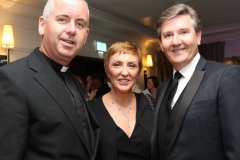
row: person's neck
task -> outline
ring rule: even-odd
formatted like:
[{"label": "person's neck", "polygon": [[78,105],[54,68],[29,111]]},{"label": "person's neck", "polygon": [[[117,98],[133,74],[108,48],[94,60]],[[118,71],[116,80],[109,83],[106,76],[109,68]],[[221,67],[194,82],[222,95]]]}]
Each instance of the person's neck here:
[{"label": "person's neck", "polygon": [[48,54],[43,47],[44,46],[40,46],[39,50],[49,58],[59,64],[63,66],[68,67],[72,59],[68,60],[70,59],[67,58],[62,59],[54,57]]},{"label": "person's neck", "polygon": [[157,88],[154,87],[150,89],[151,94],[152,93],[156,92]]},{"label": "person's neck", "polygon": [[134,97],[133,98],[133,94],[135,93],[131,92],[124,94],[117,93],[113,91],[110,91],[109,93],[112,100],[113,101],[119,105],[123,107],[128,107],[131,102],[132,101]]},{"label": "person's neck", "polygon": [[157,88],[153,87],[155,88],[152,88],[150,92],[153,98],[156,99],[156,94]]}]

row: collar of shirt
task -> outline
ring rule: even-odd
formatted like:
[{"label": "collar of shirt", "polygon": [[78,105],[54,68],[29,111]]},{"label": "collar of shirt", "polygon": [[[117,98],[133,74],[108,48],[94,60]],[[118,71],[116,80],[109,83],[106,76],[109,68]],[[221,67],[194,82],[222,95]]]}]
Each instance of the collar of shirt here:
[{"label": "collar of shirt", "polygon": [[55,71],[66,72],[67,71],[69,67],[63,66],[54,61],[47,56],[43,53],[41,52],[44,57],[49,63]]},{"label": "collar of shirt", "polygon": [[[182,75],[182,78],[180,79],[184,78],[188,80],[189,81],[193,73],[200,58],[200,54],[198,53],[197,53],[190,63],[179,71]],[[173,79],[174,77],[174,75],[176,71],[174,68],[173,75]]]},{"label": "collar of shirt", "polygon": [[[171,107],[173,108],[173,107],[181,94],[184,89],[188,83],[193,74],[197,64],[200,58],[200,54],[198,52],[197,54],[188,65],[183,68],[179,71],[182,75],[183,76],[179,79],[178,84],[177,90],[171,103]],[[176,71],[174,68],[173,75],[173,79],[174,77],[174,75]]]}]

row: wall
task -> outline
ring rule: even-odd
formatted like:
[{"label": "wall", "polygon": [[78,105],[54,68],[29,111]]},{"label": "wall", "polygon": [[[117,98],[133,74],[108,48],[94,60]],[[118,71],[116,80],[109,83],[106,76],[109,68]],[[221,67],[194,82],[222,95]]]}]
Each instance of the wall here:
[{"label": "wall", "polygon": [[202,43],[209,43],[219,41],[225,41],[225,57],[234,56],[240,56],[240,24],[238,23],[234,24],[230,24],[222,26],[218,26],[210,28],[206,28],[203,30]]},{"label": "wall", "polygon": [[[6,2],[1,0],[0,3],[0,16],[1,14],[0,23],[0,37],[2,37],[2,29],[4,24],[11,24],[13,27],[15,46],[14,48],[10,50],[10,62],[14,61],[20,58],[27,56],[35,47],[39,46],[40,40],[37,29],[38,27],[38,18],[41,14],[39,10],[35,9],[30,9],[25,7],[21,5],[15,5],[14,7],[12,2]],[[6,51],[4,48],[0,47],[0,55],[6,55]]]},{"label": "wall", "polygon": [[240,57],[240,38],[235,38],[237,39],[231,39],[226,41],[225,44],[225,57],[229,57],[234,56]]}]

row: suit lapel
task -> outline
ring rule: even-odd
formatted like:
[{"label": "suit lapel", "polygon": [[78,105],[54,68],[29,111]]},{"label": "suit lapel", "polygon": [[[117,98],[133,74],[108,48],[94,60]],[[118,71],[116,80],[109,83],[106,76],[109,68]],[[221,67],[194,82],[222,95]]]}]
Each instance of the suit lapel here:
[{"label": "suit lapel", "polygon": [[[158,121],[159,117],[158,117],[160,113],[159,112],[161,108],[161,106],[163,102],[164,97],[166,93],[168,86],[171,80],[172,76],[171,76],[158,87],[157,94],[156,98],[157,100],[155,107],[155,110],[153,122],[153,126],[151,140],[151,155],[154,156],[158,155],[157,152],[158,152],[157,143],[158,143],[157,138],[158,132],[157,134],[158,126]],[[157,157],[153,157],[150,159],[157,159]]]},{"label": "suit lapel", "polygon": [[155,113],[154,122],[158,123],[157,122],[158,118],[157,119],[159,111],[161,107],[161,105],[163,101],[165,95],[170,82],[173,77],[172,76],[170,77],[165,81],[164,81],[162,85],[161,83],[161,87],[160,85],[157,91],[157,95],[156,97],[157,101],[155,107]]},{"label": "suit lapel", "polygon": [[40,51],[35,50],[29,58],[29,64],[30,68],[36,71],[34,77],[38,82],[49,94],[53,99],[62,109],[66,115],[73,126],[78,135],[85,147],[88,152],[90,153],[87,147],[86,146],[86,142],[82,127],[76,111],[74,106],[67,92],[63,83],[51,66],[48,64],[42,55],[39,55],[42,53],[36,53]]},{"label": "suit lapel", "polygon": [[165,83],[160,86],[163,88],[158,88],[157,92],[158,94],[156,98],[157,100],[155,107],[155,111],[153,123],[154,125],[153,132],[154,133],[155,133],[154,131],[157,131],[157,123],[158,119],[159,111],[161,107],[161,105],[163,101],[165,94],[167,90],[167,89],[172,77],[170,78],[168,78],[165,82]]},{"label": "suit lapel", "polygon": [[172,119],[169,120],[170,123],[174,123],[174,126],[172,132],[171,143],[168,145],[167,150],[170,151],[174,143],[179,132],[183,122],[188,109],[198,89],[205,74],[205,71],[202,71],[205,66],[206,62],[206,60],[202,58],[201,58],[186,88],[184,92],[183,91],[183,95],[177,111],[176,117],[171,117],[171,118],[175,118],[174,122]]}]

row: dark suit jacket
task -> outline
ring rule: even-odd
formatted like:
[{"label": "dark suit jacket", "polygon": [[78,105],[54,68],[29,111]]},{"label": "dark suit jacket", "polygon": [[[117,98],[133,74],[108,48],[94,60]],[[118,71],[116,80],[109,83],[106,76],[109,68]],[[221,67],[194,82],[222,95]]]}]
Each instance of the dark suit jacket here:
[{"label": "dark suit jacket", "polygon": [[[153,132],[151,141],[152,149],[152,159],[155,160],[163,159],[174,160],[222,160],[227,159],[236,160],[240,160],[240,101],[240,67],[231,65],[226,65],[215,62],[207,61],[201,57],[193,74],[181,97],[176,115],[169,118],[167,122],[161,120],[166,114],[162,114],[163,107],[167,107],[161,105],[163,102],[165,93],[172,77],[169,78],[158,87],[157,96],[156,108],[153,126]],[[159,144],[158,131],[164,123],[168,123],[166,130],[162,131],[165,136],[165,147],[160,148],[166,150],[166,155],[159,155],[161,149],[157,146],[164,146]]]},{"label": "dark suit jacket", "polygon": [[[87,102],[84,100],[95,136],[95,147],[93,154],[91,154],[85,139],[82,126],[78,117],[76,110],[62,81],[50,65],[42,55],[38,49],[35,49],[30,55],[22,59],[7,65],[0,67],[0,144],[0,159],[22,160],[25,158],[29,160],[57,160],[61,159],[68,160],[93,160],[96,155],[96,150],[98,145],[99,133],[99,126],[92,112],[89,108]],[[75,78],[74,80],[83,98],[84,96],[83,90]]]}]

